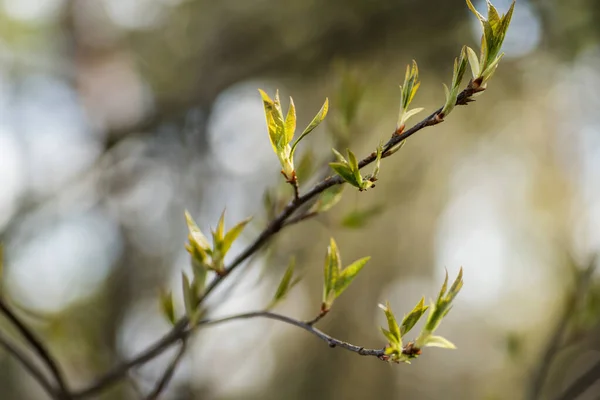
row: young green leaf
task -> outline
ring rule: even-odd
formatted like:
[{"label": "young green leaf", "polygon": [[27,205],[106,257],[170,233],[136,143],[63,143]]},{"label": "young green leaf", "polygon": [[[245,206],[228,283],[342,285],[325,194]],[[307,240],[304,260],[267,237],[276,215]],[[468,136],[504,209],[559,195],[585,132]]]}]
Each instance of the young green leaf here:
[{"label": "young green leaf", "polygon": [[365,257],[357,260],[341,271],[335,282],[334,287],[334,292],[336,298],[340,296],[343,292],[350,284],[354,279],[367,262],[369,261],[371,257]]},{"label": "young green leaf", "polygon": [[226,233],[223,240],[221,250],[223,257],[227,253],[233,243],[239,236],[246,226],[252,219],[251,217],[245,219],[237,224]]},{"label": "young green leaf", "polygon": [[199,263],[195,260],[192,260],[192,269],[193,275],[192,286],[196,294],[200,295],[204,293],[205,286],[208,273],[208,266]]},{"label": "young green leaf", "polygon": [[205,252],[210,249],[210,245],[207,238],[203,235],[201,231],[193,219],[188,211],[186,209],[185,214],[186,223],[189,231],[189,239],[191,244],[195,247],[199,248]]},{"label": "young green leaf", "polygon": [[173,326],[176,322],[174,308],[172,296],[172,291],[163,291],[162,289],[159,295],[160,297],[160,303],[162,314]]},{"label": "young green leaf", "polygon": [[419,79],[418,67],[416,61],[412,60],[412,66],[407,66],[403,85],[400,86],[401,92],[401,102],[397,125],[397,131],[402,131],[407,120],[416,113],[420,111],[420,109],[409,111],[408,108],[414,97],[420,85]]},{"label": "young green leaf", "polygon": [[296,115],[295,106],[292,97],[290,97],[290,104],[287,115],[285,121],[285,136],[286,144],[290,143],[293,139],[296,127]]},{"label": "young green leaf", "polygon": [[401,325],[401,334],[403,338],[414,326],[419,320],[429,307],[424,305],[424,298],[421,298],[420,302],[416,305],[412,311],[403,318]]},{"label": "young green leaf", "polygon": [[273,101],[263,90],[259,89],[263,102],[263,103],[268,131],[271,144],[275,153],[279,153],[281,148],[281,144],[284,140],[285,132],[283,117],[279,110],[280,106]]},{"label": "young green leaf", "polygon": [[469,47],[467,47],[468,60],[470,65],[473,77],[473,79],[475,79],[479,77],[481,72],[480,69],[479,60],[477,55],[473,49]]},{"label": "young green leaf", "polygon": [[343,163],[335,162],[328,163],[331,168],[347,182],[356,187],[360,187],[360,182],[356,182],[355,175],[348,165]]},{"label": "young green leaf", "polygon": [[459,58],[454,60],[454,68],[451,88],[449,91],[448,86],[444,85],[446,96],[446,102],[442,110],[440,118],[442,118],[450,114],[450,113],[454,108],[456,104],[458,95],[463,77],[467,67],[468,59],[467,49],[466,46],[463,46]]},{"label": "young green leaf", "polygon": [[389,302],[386,302],[386,305],[379,304],[379,306],[384,312],[388,323],[388,327],[389,337],[386,333],[386,337],[390,341],[390,345],[402,347],[402,337],[401,333],[400,328],[392,311],[390,307]]},{"label": "young green leaf", "polygon": [[450,349],[456,349],[456,346],[451,342],[443,337],[439,336],[435,336],[433,335],[428,337],[424,345],[426,347],[436,347]]},{"label": "young green leaf", "polygon": [[386,338],[388,342],[388,343],[393,344],[397,342],[397,338],[389,331],[382,327],[380,327],[381,332],[383,333]]},{"label": "young green leaf", "polygon": [[326,309],[330,307],[334,299],[334,292],[335,284],[341,271],[341,261],[337,245],[334,239],[330,237],[330,244],[327,249],[324,271],[324,282],[323,303]]},{"label": "young green leaf", "polygon": [[197,297],[190,283],[189,279],[186,274],[182,271],[182,282],[183,296],[186,313],[189,319],[192,317],[195,310],[196,306]]},{"label": "young green leaf", "polygon": [[339,163],[341,163],[345,165],[349,165],[348,162],[343,155],[336,150],[337,149],[332,148],[332,150],[337,159]]},{"label": "young green leaf", "polygon": [[292,157],[298,144],[302,139],[310,133],[323,121],[326,116],[328,112],[329,106],[329,102],[327,97],[325,102],[317,114],[306,128],[293,144],[290,153]]},{"label": "young green leaf", "polygon": [[279,285],[275,294],[268,308],[272,308],[273,307],[287,296],[288,293],[292,286],[292,279],[294,274],[295,264],[295,259],[296,258],[292,257]]},{"label": "young green leaf", "polygon": [[220,217],[216,228],[213,234],[214,238],[214,243],[219,243],[223,242],[224,236],[224,226],[225,210],[223,210]]},{"label": "young green leaf", "polygon": [[496,8],[487,0],[487,19],[477,11],[470,0],[466,0],[469,8],[476,16],[479,20],[483,29],[479,62],[477,68],[475,65],[475,53],[470,50],[468,56],[474,76],[474,80],[481,80],[477,83],[485,89],[485,84],[492,76],[502,55],[499,55],[504,39],[514,11],[515,1],[513,1],[507,13],[501,16],[498,13]]},{"label": "young green leaf", "polygon": [[383,149],[383,144],[381,141],[377,148],[376,152],[376,156],[375,165],[372,173],[369,180],[373,181],[377,180],[377,178],[379,174],[380,169],[380,165]]}]

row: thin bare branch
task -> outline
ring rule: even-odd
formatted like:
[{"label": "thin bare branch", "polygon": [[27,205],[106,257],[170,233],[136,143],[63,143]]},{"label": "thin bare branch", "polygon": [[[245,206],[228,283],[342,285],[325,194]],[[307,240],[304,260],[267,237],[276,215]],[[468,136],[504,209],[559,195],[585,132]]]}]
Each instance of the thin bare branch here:
[{"label": "thin bare branch", "polygon": [[171,362],[167,368],[164,372],[161,378],[155,387],[152,391],[146,398],[146,400],[154,400],[158,399],[160,395],[166,388],[170,382],[179,363],[183,357],[187,346],[187,340],[183,339],[180,347],[176,355]]},{"label": "thin bare branch", "polygon": [[592,385],[600,379],[600,361],[597,361],[590,369],[576,380],[558,397],[554,400],[570,400],[577,399],[581,395],[587,391]]},{"label": "thin bare branch", "polygon": [[556,323],[546,347],[532,376],[531,383],[529,387],[528,400],[536,400],[539,398],[548,376],[549,371],[554,359],[566,342],[570,342],[565,337],[571,321],[575,315],[587,293],[591,278],[596,266],[596,259],[594,256],[585,270],[580,273],[574,286],[568,298],[562,314]]},{"label": "thin bare branch", "polygon": [[274,313],[267,311],[256,311],[213,320],[204,320],[199,322],[199,325],[209,326],[242,319],[261,318],[265,318],[275,320],[298,327],[312,334],[327,343],[331,348],[338,347],[365,356],[373,356],[381,359],[385,359],[385,348],[381,349],[365,349],[364,347],[358,346],[352,344],[332,337],[311,325],[307,323],[279,314]]},{"label": "thin bare branch", "polygon": [[62,400],[63,398],[44,375],[44,374],[27,355],[10,342],[11,341],[0,332],[0,346],[4,347],[6,351],[12,355],[31,375],[40,385],[52,399]]},{"label": "thin bare branch", "polygon": [[55,380],[64,399],[70,398],[69,394],[69,390],[57,362],[43,343],[35,334],[12,310],[2,297],[0,297],[0,310],[15,327],[19,333],[29,344],[38,355],[43,363],[44,362],[51,372]]}]

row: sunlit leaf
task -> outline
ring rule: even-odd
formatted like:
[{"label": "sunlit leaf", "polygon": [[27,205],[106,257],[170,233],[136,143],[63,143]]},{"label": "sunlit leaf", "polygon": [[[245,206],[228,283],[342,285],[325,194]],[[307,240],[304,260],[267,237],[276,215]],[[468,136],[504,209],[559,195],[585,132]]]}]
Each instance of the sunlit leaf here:
[{"label": "sunlit leaf", "polygon": [[191,239],[190,241],[192,242],[202,249],[206,250],[210,249],[210,245],[207,238],[204,236],[195,222],[188,211],[186,209],[185,213],[185,217]]},{"label": "sunlit leaf", "polygon": [[246,226],[252,219],[252,217],[249,217],[235,225],[234,227],[230,229],[224,237],[223,242],[221,249],[222,254],[225,255],[228,251],[233,243],[239,236]]},{"label": "sunlit leaf", "polygon": [[453,301],[454,299],[461,289],[463,285],[463,268],[461,267],[458,274],[456,279],[455,280],[448,293],[446,300],[449,302]]},{"label": "sunlit leaf", "polygon": [[296,126],[296,115],[295,106],[292,97],[290,97],[290,104],[287,115],[285,121],[285,130],[286,144],[291,142],[293,138],[295,132]]},{"label": "sunlit leaf", "polygon": [[333,163],[329,163],[330,167],[347,182],[355,186],[359,187],[360,183],[356,181],[354,174],[350,168],[345,164],[340,163],[336,162],[331,162]]},{"label": "sunlit leaf", "polygon": [[448,277],[448,272],[446,269],[445,274],[445,279],[443,284],[441,288],[437,299],[437,303],[439,303],[445,295],[446,291],[447,291]]},{"label": "sunlit leaf", "polygon": [[380,327],[381,332],[382,332],[390,344],[393,344],[397,342],[397,338],[389,331],[382,327]]},{"label": "sunlit leaf", "polygon": [[390,343],[394,345],[394,344],[398,346],[402,346],[402,338],[400,328],[392,311],[389,305],[389,302],[386,302],[386,305],[379,304],[379,306],[385,313],[388,324],[388,330],[390,334],[388,338],[388,341],[391,337]]},{"label": "sunlit leaf", "polygon": [[259,89],[262,98],[270,141],[274,151],[276,154],[282,150],[281,143],[285,141],[285,130],[283,118],[278,109],[279,106],[263,91]]},{"label": "sunlit leaf", "polygon": [[431,337],[430,335],[424,345],[426,347],[436,347],[450,349],[456,349],[456,346],[448,340],[443,337],[439,336],[436,336],[432,335]]},{"label": "sunlit leaf", "polygon": [[325,102],[317,114],[311,122],[294,143],[293,143],[291,151],[291,155],[293,155],[296,147],[301,140],[310,133],[323,121],[327,114],[329,107],[329,102],[327,97]]},{"label": "sunlit leaf", "polygon": [[330,244],[327,249],[324,271],[324,282],[323,303],[330,306],[333,299],[331,298],[336,282],[341,271],[341,261],[338,248],[334,239],[330,237]]},{"label": "sunlit leaf", "polygon": [[420,319],[429,307],[424,305],[424,298],[421,298],[420,302],[416,305],[412,311],[403,318],[401,325],[401,335],[404,336],[409,332]]},{"label": "sunlit leaf", "polygon": [[469,47],[467,47],[468,60],[472,71],[473,79],[475,79],[479,77],[481,72],[480,69],[479,59],[478,59],[477,55],[473,49]]},{"label": "sunlit leaf", "polygon": [[338,161],[338,162],[343,164],[348,165],[348,163],[344,156],[335,149],[333,147],[332,150]]},{"label": "sunlit leaf", "polygon": [[371,257],[364,257],[354,262],[348,266],[340,273],[335,282],[334,288],[335,296],[336,298],[340,296],[343,292],[351,283]]}]

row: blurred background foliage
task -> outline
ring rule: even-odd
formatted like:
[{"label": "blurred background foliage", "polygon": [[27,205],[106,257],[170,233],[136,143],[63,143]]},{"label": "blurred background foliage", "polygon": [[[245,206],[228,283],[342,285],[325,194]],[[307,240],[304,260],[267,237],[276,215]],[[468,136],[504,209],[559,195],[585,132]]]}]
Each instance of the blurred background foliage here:
[{"label": "blurred background foliage", "polygon": [[[417,59],[423,84],[413,104],[432,110],[444,104],[442,82],[450,83],[453,60],[464,43],[477,49],[481,28],[462,0],[284,0],[96,0],[0,0],[0,238],[5,244],[4,291],[56,353],[73,387],[83,387],[118,361],[134,355],[170,328],[158,311],[158,289],[171,287],[180,299],[179,272],[190,264],[183,245],[187,234],[182,211],[187,208],[205,231],[215,224],[224,206],[230,223],[256,215],[231,253],[238,251],[265,225],[264,192],[292,194],[282,181],[277,160],[270,150],[258,87],[295,98],[300,127],[307,124],[328,95],[332,109],[325,123],[300,146],[306,164],[319,171],[331,155],[329,148],[349,146],[362,158],[394,131],[405,64]],[[542,394],[550,399],[599,359],[600,285],[597,272],[589,277],[586,290],[576,279],[600,245],[600,5],[594,0],[518,0],[504,48],[507,54],[485,93],[472,105],[457,108],[444,124],[416,134],[394,157],[384,160],[376,189],[361,193],[346,187],[342,202],[324,216],[290,228],[210,299],[211,314],[222,315],[261,308],[268,302],[291,254],[305,277],[279,310],[305,320],[316,315],[321,299],[322,260],[330,236],[335,236],[345,262],[371,254],[372,260],[321,325],[337,338],[370,347],[384,346],[378,327],[384,320],[376,304],[388,299],[397,313],[407,312],[422,295],[434,297],[447,267],[453,277],[463,265],[466,283],[440,333],[458,345],[458,351],[428,350],[412,365],[392,365],[329,348],[310,335],[273,321],[248,320],[199,331],[164,398],[175,399],[360,399],[368,398],[439,399],[520,399],[530,392],[556,326],[567,326],[567,344],[549,366]],[[0,352],[0,399],[45,399],[34,381],[4,352]],[[105,393],[103,399],[132,399],[152,386],[173,353],[166,353]],[[346,127],[343,112],[361,94],[354,120]],[[599,384],[588,390],[587,398],[598,398]],[[494,4],[504,12],[510,1],[498,0]]]}]

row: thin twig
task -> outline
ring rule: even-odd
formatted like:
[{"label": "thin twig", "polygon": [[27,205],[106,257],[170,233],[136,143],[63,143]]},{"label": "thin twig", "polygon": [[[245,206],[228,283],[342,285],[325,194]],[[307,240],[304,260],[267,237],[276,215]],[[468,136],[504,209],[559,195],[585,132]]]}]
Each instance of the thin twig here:
[{"label": "thin twig", "polygon": [[329,310],[325,309],[322,309],[322,310],[314,319],[304,322],[308,325],[312,326],[319,322],[319,321],[327,315]]},{"label": "thin twig", "polygon": [[581,376],[576,380],[558,397],[554,400],[573,400],[577,398],[585,392],[590,387],[596,382],[600,379],[600,361],[597,361],[586,373]]},{"label": "thin twig", "polygon": [[339,347],[364,356],[374,356],[381,359],[385,358],[385,349],[366,349],[332,337],[311,325],[307,323],[279,314],[274,313],[267,311],[256,311],[222,318],[213,320],[204,320],[199,322],[199,325],[209,326],[242,319],[261,318],[265,318],[280,321],[300,328],[310,333],[324,341],[332,348]]},{"label": "thin twig", "polygon": [[15,327],[23,338],[25,339],[50,370],[57,383],[64,400],[70,398],[69,394],[69,390],[57,362],[43,343],[37,337],[34,333],[11,309],[2,297],[0,297],[0,310]]},{"label": "thin twig", "polygon": [[47,393],[50,397],[50,398],[59,400],[63,398],[60,395],[43,373],[26,354],[11,343],[9,339],[0,332],[0,346],[4,347],[8,353],[10,353],[15,359],[19,361],[22,365],[40,385]]},{"label": "thin twig", "polygon": [[152,391],[146,398],[146,400],[154,400],[158,399],[163,390],[166,389],[172,378],[176,369],[184,354],[187,346],[187,340],[183,339],[180,347],[176,355],[171,362],[167,368],[164,372],[161,378],[155,387]]},{"label": "thin twig", "polygon": [[533,373],[528,395],[528,400],[536,400],[539,398],[547,378],[549,371],[554,359],[565,343],[565,336],[569,327],[569,323],[575,314],[587,292],[589,285],[591,276],[595,268],[595,256],[590,262],[585,270],[580,273],[573,289],[569,296],[561,316],[557,322],[536,369]]},{"label": "thin twig", "polygon": [[[338,175],[326,177],[306,193],[292,200],[268,225],[251,244],[246,247],[231,263],[225,270],[223,274],[217,276],[207,287],[203,296],[199,301],[200,303],[230,274],[261,248],[284,227],[293,214],[315,197],[330,187],[344,183],[343,179]],[[135,357],[116,366],[87,387],[72,394],[74,398],[83,398],[99,392],[106,387],[115,383],[123,378],[129,369],[148,362],[163,352],[177,341],[187,337],[190,331],[186,329],[188,322],[187,317],[182,317],[174,326],[172,330],[147,349]],[[388,151],[396,145],[426,127],[434,125],[441,121],[436,117],[442,112],[441,107],[420,122],[400,134],[394,132],[384,147],[382,157],[385,158],[391,155]],[[481,89],[475,89],[470,82],[468,87],[458,95],[456,105],[466,105],[470,101],[471,96]],[[359,162],[359,168],[363,168],[376,160],[376,153],[374,152]]]}]

